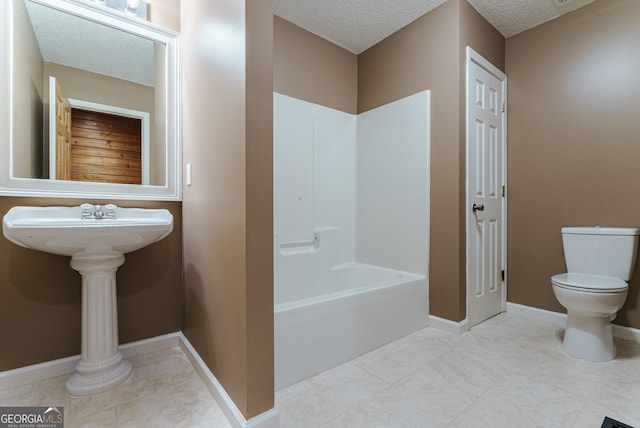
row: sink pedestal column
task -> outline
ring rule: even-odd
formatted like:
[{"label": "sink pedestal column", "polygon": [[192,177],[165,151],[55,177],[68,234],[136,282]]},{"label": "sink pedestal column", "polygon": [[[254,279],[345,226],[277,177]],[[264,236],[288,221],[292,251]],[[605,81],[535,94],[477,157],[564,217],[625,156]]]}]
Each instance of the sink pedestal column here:
[{"label": "sink pedestal column", "polygon": [[71,376],[65,384],[70,395],[92,395],[113,388],[127,381],[131,375],[132,369],[130,363],[124,359],[119,349],[116,289],[116,270],[125,260],[124,255],[116,252],[108,252],[99,254],[81,253],[73,256],[70,263],[71,267],[82,275],[82,316],[81,359],[76,366],[76,373]]}]

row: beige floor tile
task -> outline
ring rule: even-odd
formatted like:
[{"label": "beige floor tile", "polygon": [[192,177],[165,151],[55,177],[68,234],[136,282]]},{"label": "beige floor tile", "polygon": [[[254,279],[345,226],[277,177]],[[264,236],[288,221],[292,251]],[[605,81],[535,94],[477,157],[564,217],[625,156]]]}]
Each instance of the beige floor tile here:
[{"label": "beige floor tile", "polygon": [[433,360],[451,351],[451,346],[441,340],[439,336],[429,336],[422,334],[420,335],[411,335],[376,350],[354,360],[356,365],[372,374],[389,383],[396,382],[410,375]]},{"label": "beige floor tile", "polygon": [[[286,388],[276,393],[276,406],[281,414],[281,428],[316,428],[328,422],[347,410],[348,406],[337,404],[328,397],[318,394],[316,390],[306,381],[305,381]],[[348,388],[347,384],[344,388]]]},{"label": "beige floor tile", "polygon": [[[536,428],[536,424],[524,413],[519,408],[505,405],[502,401],[488,394],[479,399],[466,409],[462,411],[447,424],[447,428],[496,427]],[[428,415],[418,415],[423,417],[421,420],[424,428],[436,427],[440,425],[431,422]]]},{"label": "beige floor tile", "polygon": [[183,384],[157,391],[153,396],[148,395],[116,407],[119,427],[137,427],[141,426],[158,427],[190,427],[215,418],[221,411],[213,398],[203,385],[191,385]]},{"label": "beige floor tile", "polygon": [[412,420],[421,414],[426,415],[436,423],[445,424],[470,405],[483,391],[466,379],[452,379],[428,365],[414,374],[389,386],[370,400],[375,406],[397,416],[407,419]]},{"label": "beige floor tile", "polygon": [[316,394],[324,398],[327,402],[342,406],[349,406],[371,397],[386,387],[388,383],[381,380],[375,376],[352,363],[346,363],[332,370],[315,376],[307,381]]},{"label": "beige floor tile", "polygon": [[457,353],[451,352],[429,363],[429,367],[438,372],[444,382],[449,382],[455,384],[461,380],[467,383],[469,388],[476,388],[475,394],[479,395],[510,375],[503,367],[497,366],[489,360],[477,360],[471,359],[464,355]]},{"label": "beige floor tile", "polygon": [[[532,318],[505,313],[490,319],[462,335],[450,334],[427,328],[357,359],[350,363],[391,384],[371,398],[361,400],[345,409],[341,402],[331,407],[304,384],[295,385],[278,392],[277,408],[284,409],[282,416],[283,428],[383,426],[413,426],[422,428],[446,426],[465,428],[498,426],[579,428],[600,426],[605,415],[640,428],[640,353],[640,344],[616,339],[619,348],[617,360],[603,363],[584,361],[567,356],[560,348],[563,331],[558,325]],[[315,377],[329,377],[339,367]],[[327,420],[327,416],[342,409],[339,414]],[[348,380],[344,378],[345,388],[349,388]]]},{"label": "beige floor tile", "polygon": [[419,428],[408,420],[393,414],[384,409],[365,402],[363,402],[349,410],[322,426],[322,428],[417,428]]},{"label": "beige floor tile", "polygon": [[583,411],[578,420],[579,423],[592,423],[599,420],[601,422],[606,415],[621,422],[636,427],[640,427],[640,384],[632,382],[622,384],[618,383],[613,383],[599,384],[587,401]]},{"label": "beige floor tile", "polygon": [[[560,348],[563,331],[557,325],[513,314],[501,314],[475,327],[468,333],[456,335],[429,328],[422,330],[357,359],[277,392],[275,398],[282,428],[374,428],[485,427],[514,426],[526,428],[599,427],[606,415],[632,426],[640,426],[640,344],[618,339],[618,357],[611,362],[597,363],[575,359],[564,354]],[[66,394],[65,383],[68,376],[61,376],[24,386],[0,390],[0,405],[34,406],[64,405],[67,427],[130,427],[151,426],[231,428],[230,424],[180,348],[176,347],[130,358],[134,370],[132,378],[125,384],[113,390],[87,397],[71,397]]]},{"label": "beige floor tile", "polygon": [[377,377],[362,369],[353,363],[346,363],[332,370],[320,374],[295,385],[284,389],[276,394],[276,400],[277,406],[281,413],[281,427],[299,428],[303,427],[308,428],[319,427],[359,403],[368,399],[385,388],[388,384]]},{"label": "beige floor tile", "polygon": [[[113,428],[118,426],[115,408],[111,408],[94,414],[86,416],[70,414],[70,416],[66,416],[65,423],[65,428]],[[70,413],[65,410],[65,414],[69,415]]]},{"label": "beige floor tile", "polygon": [[27,403],[33,386],[34,385],[30,384],[26,385],[0,390],[0,405],[5,406],[20,406],[29,405],[25,403]]},{"label": "beige floor tile", "polygon": [[68,397],[65,385],[68,375],[59,376],[34,383],[28,400],[28,406],[64,406]]},{"label": "beige floor tile", "polygon": [[66,392],[65,385],[68,375],[48,379],[32,384],[0,391],[0,401],[2,405],[37,406],[62,405],[65,409],[65,426],[72,428],[82,428],[103,427],[107,428],[126,427],[186,427],[231,428],[230,424],[181,349],[176,347],[133,357],[129,360],[134,368],[132,376],[126,383],[114,389],[98,394],[82,397],[71,397]]}]

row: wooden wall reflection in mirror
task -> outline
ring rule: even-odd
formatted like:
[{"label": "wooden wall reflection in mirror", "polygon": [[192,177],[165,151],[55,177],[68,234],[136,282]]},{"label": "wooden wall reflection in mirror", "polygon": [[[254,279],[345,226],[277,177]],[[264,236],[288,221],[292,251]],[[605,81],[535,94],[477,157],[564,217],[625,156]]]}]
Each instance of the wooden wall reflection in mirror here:
[{"label": "wooden wall reflection in mirror", "polygon": [[6,142],[0,146],[3,152],[0,193],[31,195],[40,191],[65,197],[83,194],[92,197],[162,199],[180,199],[180,164],[178,95],[178,33],[86,0],[9,0],[3,7],[3,22],[7,23],[3,44],[7,49],[0,64],[10,83],[4,88],[12,102],[3,123],[7,125]]}]

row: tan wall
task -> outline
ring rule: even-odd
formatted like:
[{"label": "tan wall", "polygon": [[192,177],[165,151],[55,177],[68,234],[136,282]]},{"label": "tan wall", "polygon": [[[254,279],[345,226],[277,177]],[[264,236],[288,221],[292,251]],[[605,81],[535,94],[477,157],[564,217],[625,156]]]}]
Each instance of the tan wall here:
[{"label": "tan wall", "polygon": [[460,56],[461,66],[460,70],[463,88],[464,84],[466,64],[466,46],[470,46],[481,55],[496,67],[504,72],[505,68],[505,38],[487,21],[465,0],[460,1]]},{"label": "tan wall", "polygon": [[[272,101],[273,83],[272,46],[273,22],[271,1],[199,0],[187,2],[181,9],[181,23],[184,51],[183,74],[189,77],[183,80],[183,129],[184,161],[193,165],[193,185],[184,190],[184,213],[185,312],[183,331],[243,414],[248,418],[273,407],[273,226],[272,209]],[[233,30],[222,40],[201,37],[212,27]]]},{"label": "tan wall", "polygon": [[154,88],[152,87],[75,68],[49,62],[44,62],[44,91],[48,94],[48,76],[55,76],[64,89],[66,97],[86,101],[149,112],[152,116],[154,112]]},{"label": "tan wall", "polygon": [[[57,256],[20,247],[1,237],[0,242],[0,310],[3,321],[0,325],[0,335],[3,350],[0,354],[0,371],[80,354],[81,298],[81,278],[69,268],[69,257]],[[127,206],[169,209],[174,217],[174,230],[167,238],[140,250],[126,255],[125,264],[118,269],[117,278],[119,337],[122,344],[180,330],[181,316],[182,248],[182,219],[180,202],[112,201],[120,206]],[[4,215],[11,207],[19,205],[45,206],[52,205],[72,206],[88,200],[0,197],[0,216]]]},{"label": "tan wall", "polygon": [[21,143],[14,146],[14,173],[16,177],[37,178],[42,178],[43,150],[43,60],[28,15],[24,1],[14,1],[14,50],[13,99],[14,115],[13,119],[14,129],[13,139]]},{"label": "tan wall", "polygon": [[[636,82],[640,71],[638,44],[640,37],[640,3],[636,0],[609,0],[597,2],[508,39],[506,45],[509,100],[508,111],[508,178],[509,182],[508,263],[508,301],[560,312],[565,311],[553,296],[549,276],[565,271],[560,232],[562,226],[575,225],[640,226],[640,182],[638,178],[640,151],[638,140],[640,133],[640,85]],[[640,329],[640,267],[637,263],[627,299],[615,322]]]},{"label": "tan wall", "polygon": [[481,53],[485,53],[499,66],[504,65],[504,39],[463,0],[450,0],[358,56],[358,112],[362,112],[427,89],[431,90],[432,109],[431,126],[431,234],[429,275],[430,279],[430,314],[456,321],[464,319],[466,314],[464,197],[465,193],[464,110],[464,46],[469,43]]},{"label": "tan wall", "polygon": [[273,323],[274,318],[273,191],[273,60],[274,56],[273,35],[273,0],[247,1],[246,24],[247,28],[246,139],[246,207],[247,211],[246,238],[247,261],[246,272],[247,287],[246,300],[247,322],[247,403],[246,416],[254,416],[274,407],[274,346]]},{"label": "tan wall", "polygon": [[180,0],[146,0],[148,7],[148,19],[152,22],[178,32],[180,31]]},{"label": "tan wall", "polygon": [[274,91],[286,95],[353,114],[357,113],[357,74],[358,61],[356,55],[278,17],[274,17]]}]

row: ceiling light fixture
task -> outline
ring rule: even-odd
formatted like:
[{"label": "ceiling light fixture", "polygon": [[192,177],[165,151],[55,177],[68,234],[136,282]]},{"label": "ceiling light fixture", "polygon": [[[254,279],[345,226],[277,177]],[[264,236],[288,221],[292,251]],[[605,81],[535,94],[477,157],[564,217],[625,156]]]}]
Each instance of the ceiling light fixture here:
[{"label": "ceiling light fixture", "polygon": [[127,15],[136,17],[147,21],[147,3],[142,0],[92,0],[96,3],[127,14]]},{"label": "ceiling light fixture", "polygon": [[136,15],[138,7],[140,6],[140,0],[127,0],[127,3],[126,12],[132,15]]}]

